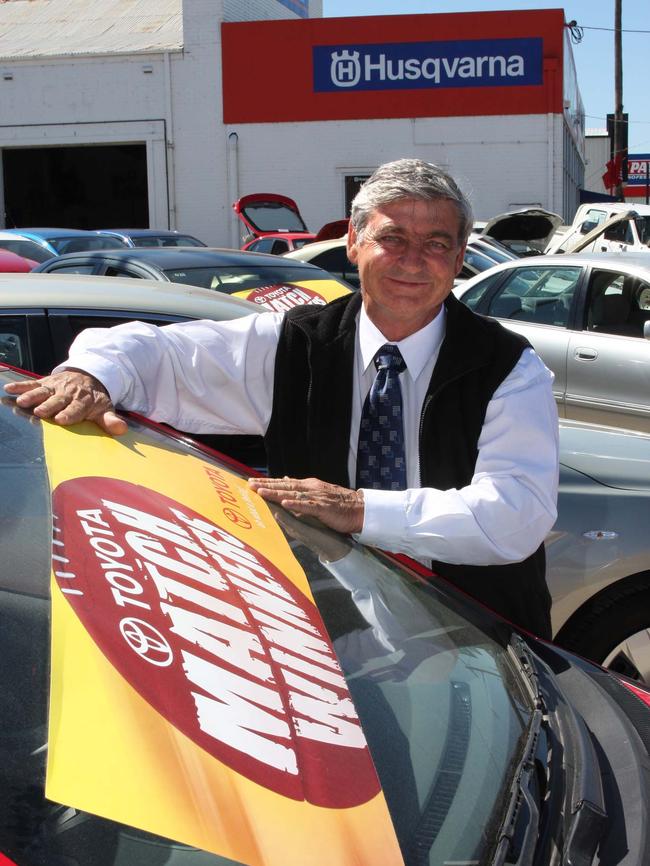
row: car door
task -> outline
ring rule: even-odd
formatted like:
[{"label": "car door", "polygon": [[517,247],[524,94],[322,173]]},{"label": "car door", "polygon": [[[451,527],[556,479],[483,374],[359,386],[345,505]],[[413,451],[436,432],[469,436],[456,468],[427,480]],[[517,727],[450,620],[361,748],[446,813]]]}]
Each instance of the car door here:
[{"label": "car door", "polygon": [[610,425],[650,432],[650,340],[643,337],[643,324],[650,319],[650,283],[627,272],[594,268],[590,276],[581,330],[574,331],[570,338],[567,367],[566,410],[567,417],[590,422]]},{"label": "car door", "polygon": [[531,266],[524,265],[507,270],[505,278],[477,305],[469,304],[478,312],[498,318],[509,328],[526,337],[554,375],[553,391],[558,405],[559,414],[563,416],[567,379],[567,355],[570,336],[569,327],[573,319],[579,288],[583,279],[583,266],[538,263]]}]

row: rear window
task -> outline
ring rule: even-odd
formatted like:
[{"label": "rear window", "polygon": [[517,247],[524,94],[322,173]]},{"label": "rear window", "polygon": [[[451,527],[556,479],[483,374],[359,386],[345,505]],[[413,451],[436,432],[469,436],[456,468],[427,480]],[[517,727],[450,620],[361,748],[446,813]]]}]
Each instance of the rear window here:
[{"label": "rear window", "polygon": [[47,240],[57,251],[59,255],[68,253],[92,250],[103,250],[119,248],[128,248],[128,244],[116,237],[110,237],[93,236],[89,237],[65,237]]},{"label": "rear window", "polygon": [[182,235],[174,235],[172,236],[144,236],[132,237],[131,239],[135,247],[143,248],[160,247],[181,247],[185,246],[196,247],[202,247],[206,245],[192,236]]},{"label": "rear window", "polygon": [[333,276],[317,267],[286,265],[276,266],[236,267],[232,268],[218,267],[168,269],[163,272],[173,282],[182,283],[215,290],[230,294],[267,286],[321,279],[334,280]]}]

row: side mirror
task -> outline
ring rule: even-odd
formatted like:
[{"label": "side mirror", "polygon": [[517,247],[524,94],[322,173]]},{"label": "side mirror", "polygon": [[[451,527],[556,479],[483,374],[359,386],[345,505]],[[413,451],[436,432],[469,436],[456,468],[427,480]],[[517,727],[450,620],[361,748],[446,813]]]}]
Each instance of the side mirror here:
[{"label": "side mirror", "polygon": [[579,229],[580,233],[584,235],[593,230],[598,225],[598,221],[588,220],[581,224]]}]

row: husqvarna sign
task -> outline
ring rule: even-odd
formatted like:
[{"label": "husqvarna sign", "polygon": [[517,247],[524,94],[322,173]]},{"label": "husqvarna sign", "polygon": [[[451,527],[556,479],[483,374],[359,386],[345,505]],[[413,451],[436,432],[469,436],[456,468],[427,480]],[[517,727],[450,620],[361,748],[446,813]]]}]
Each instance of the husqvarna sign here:
[{"label": "husqvarna sign", "polygon": [[[456,13],[234,22],[222,22],[223,116],[225,124],[378,119],[536,115],[563,114],[565,26],[563,9]],[[271,69],[275,81],[291,81],[291,99],[269,100],[268,88],[250,87],[250,81],[266,81]],[[246,60],[247,76],[241,74],[243,56]]]},{"label": "husqvarna sign", "polygon": [[543,81],[543,39],[532,37],[521,39],[481,40],[313,46],[313,79],[315,92],[345,92],[367,90],[434,88],[453,88],[537,85]]}]

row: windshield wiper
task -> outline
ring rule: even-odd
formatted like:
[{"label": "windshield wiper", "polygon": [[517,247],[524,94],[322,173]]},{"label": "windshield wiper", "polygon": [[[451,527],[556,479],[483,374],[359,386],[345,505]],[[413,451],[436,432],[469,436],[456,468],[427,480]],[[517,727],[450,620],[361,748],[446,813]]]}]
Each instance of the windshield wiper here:
[{"label": "windshield wiper", "polygon": [[[506,864],[525,866],[534,862],[538,845],[550,845],[549,837],[553,836],[562,849],[563,863],[591,863],[605,828],[606,818],[599,764],[593,743],[584,722],[567,702],[557,686],[553,674],[539,657],[535,662],[528,646],[519,635],[513,635],[509,648],[509,654],[522,674],[534,705],[525,746],[510,787],[510,799],[498,834],[496,847],[490,866]],[[546,821],[540,813],[543,794],[540,789],[539,765],[544,768],[549,796],[545,801]]]},{"label": "windshield wiper", "polygon": [[543,718],[542,710],[535,709],[532,715],[526,742],[521,760],[516,770],[510,788],[510,797],[505,816],[500,829],[496,848],[489,866],[501,866],[506,863],[521,866],[532,864],[537,844],[540,821],[540,792],[535,761]]}]

